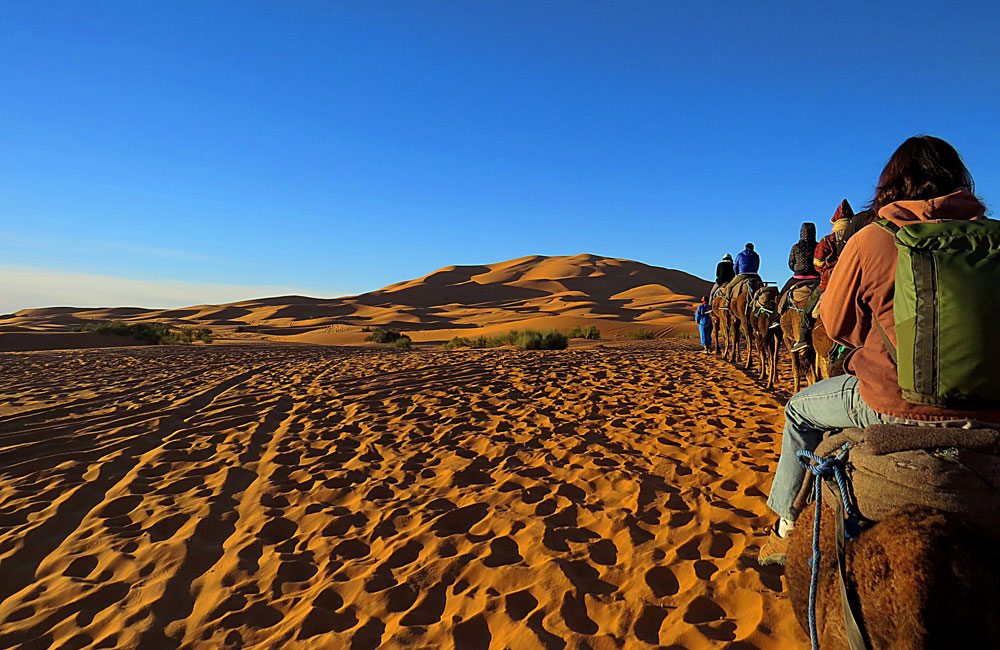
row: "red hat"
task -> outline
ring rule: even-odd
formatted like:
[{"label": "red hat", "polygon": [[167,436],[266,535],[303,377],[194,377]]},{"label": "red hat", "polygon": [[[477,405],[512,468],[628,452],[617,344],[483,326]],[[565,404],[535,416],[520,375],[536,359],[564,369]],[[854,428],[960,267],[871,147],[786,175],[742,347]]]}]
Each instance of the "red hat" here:
[{"label": "red hat", "polygon": [[849,219],[853,217],[854,213],[847,199],[844,199],[839,206],[831,219],[831,224],[841,219]]}]

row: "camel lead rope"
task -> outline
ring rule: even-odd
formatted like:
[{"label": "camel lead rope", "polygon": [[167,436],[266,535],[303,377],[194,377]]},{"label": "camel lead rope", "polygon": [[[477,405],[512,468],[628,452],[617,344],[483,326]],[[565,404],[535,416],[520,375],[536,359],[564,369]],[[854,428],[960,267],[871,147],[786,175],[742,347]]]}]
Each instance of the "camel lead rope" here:
[{"label": "camel lead rope", "polygon": [[[843,459],[851,445],[848,441],[838,451],[826,458],[822,458],[807,450],[800,450],[795,453],[800,464],[814,475],[815,514],[813,532],[812,556],[809,561],[811,572],[808,609],[810,639],[812,650],[820,650],[816,620],[816,603],[821,555],[820,546],[820,527],[821,517],[822,483],[820,479],[835,480],[844,511],[851,515],[860,517],[851,504]],[[842,598],[849,641],[852,650],[868,649],[866,644],[846,599],[846,589],[842,581]],[[837,511],[842,520],[843,515],[838,504]],[[838,530],[842,530],[843,523],[839,521]]]}]

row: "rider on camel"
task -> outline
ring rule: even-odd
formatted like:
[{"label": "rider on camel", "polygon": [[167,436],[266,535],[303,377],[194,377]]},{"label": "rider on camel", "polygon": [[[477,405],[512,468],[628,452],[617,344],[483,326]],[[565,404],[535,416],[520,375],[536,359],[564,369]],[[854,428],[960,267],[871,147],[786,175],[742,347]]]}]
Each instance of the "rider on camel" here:
[{"label": "rider on camel", "polygon": [[[878,226],[863,228],[844,248],[819,310],[828,333],[832,340],[856,349],[846,362],[847,374],[823,380],[793,395],[786,405],[781,453],[767,504],[780,517],[759,553],[760,564],[783,564],[788,546],[788,535],[798,514],[792,506],[807,471],[796,461],[797,450],[814,451],[829,430],[852,427],[863,428],[876,423],[925,424],[929,421],[966,420],[1000,423],[1000,411],[966,411],[908,402],[903,397],[895,365],[885,342],[898,346],[894,317],[894,299],[897,250],[893,235]],[[922,222],[983,219],[985,208],[975,195],[972,178],[957,152],[948,142],[929,136],[910,137],[897,149],[880,175],[872,205],[879,217],[899,226]]]},{"label": "rider on camel", "polygon": [[845,233],[854,214],[848,200],[844,199],[836,210],[831,220],[832,232],[824,237],[814,248],[812,264],[819,273],[820,282],[806,303],[801,314],[799,335],[798,340],[791,348],[792,353],[808,349],[810,334],[814,324],[820,299],[829,282],[832,271],[846,242]]},{"label": "rider on camel", "polygon": [[799,282],[806,280],[815,280],[819,278],[813,263],[813,258],[816,247],[816,227],[814,223],[804,222],[800,230],[800,240],[793,245],[789,254],[789,267],[793,274],[781,289],[780,295],[784,295],[786,291]]},{"label": "rider on camel", "polygon": [[709,295],[711,300],[720,288],[726,286],[735,276],[734,264],[732,256],[727,252],[717,266],[715,280],[715,282]]},{"label": "rider on camel", "polygon": [[737,255],[733,267],[736,276],[729,282],[724,291],[727,295],[731,292],[732,288],[750,276],[756,276],[760,265],[760,256],[755,252],[753,243],[747,243],[746,248]]}]

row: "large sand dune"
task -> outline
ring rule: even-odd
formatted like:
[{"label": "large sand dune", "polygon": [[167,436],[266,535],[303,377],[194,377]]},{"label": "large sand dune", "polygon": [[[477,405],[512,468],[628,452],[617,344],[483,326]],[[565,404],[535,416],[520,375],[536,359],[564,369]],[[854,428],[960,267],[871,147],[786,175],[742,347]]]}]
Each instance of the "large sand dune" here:
[{"label": "large sand dune", "polygon": [[[779,402],[725,362],[678,341],[570,348],[559,352],[393,350],[279,345],[162,346],[52,352],[3,353],[0,393],[0,648],[404,648],[513,649],[726,648],[758,650],[800,647],[805,643],[784,596],[780,572],[758,568],[754,557],[770,515],[764,499],[779,449]],[[420,282],[384,290],[385,295],[432,286]],[[450,270],[450,283],[471,271]],[[509,272],[502,266],[473,274]]]},{"label": "large sand dune", "polygon": [[64,307],[26,309],[0,318],[0,351],[51,348],[51,338],[33,347],[30,337],[9,337],[12,332],[66,332],[95,320],[156,321],[178,326],[210,327],[226,336],[332,344],[363,343],[365,327],[383,326],[405,331],[416,341],[443,341],[458,335],[490,334],[516,327],[550,327],[566,329],[578,324],[596,324],[608,339],[641,327],[663,336],[696,331],[691,315],[698,298],[707,292],[710,283],[686,273],[627,260],[579,255],[568,257],[532,256],[490,265],[446,267],[418,279],[394,284],[379,290],[355,296],[332,299],[284,296],[219,305],[203,305],[177,309],[153,310],[126,307],[87,309]]}]

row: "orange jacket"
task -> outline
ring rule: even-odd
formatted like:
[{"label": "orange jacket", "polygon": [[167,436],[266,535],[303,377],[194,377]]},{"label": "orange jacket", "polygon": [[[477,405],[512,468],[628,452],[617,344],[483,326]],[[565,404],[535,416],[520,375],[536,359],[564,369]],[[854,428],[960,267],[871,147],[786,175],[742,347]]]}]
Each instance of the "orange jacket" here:
[{"label": "orange jacket", "polygon": [[[870,407],[880,414],[915,420],[974,419],[990,422],[1000,422],[1000,412],[960,412],[907,403],[902,396],[895,367],[872,320],[876,317],[894,345],[896,341],[893,314],[893,299],[897,254],[893,236],[874,223],[862,229],[849,239],[838,261],[820,305],[821,318],[831,339],[849,347],[858,348],[848,360],[848,371],[858,377],[861,398]],[[886,206],[879,211],[879,218],[887,219],[901,226],[915,222],[983,218],[985,209],[975,196],[963,189],[928,201],[901,201]]]}]

